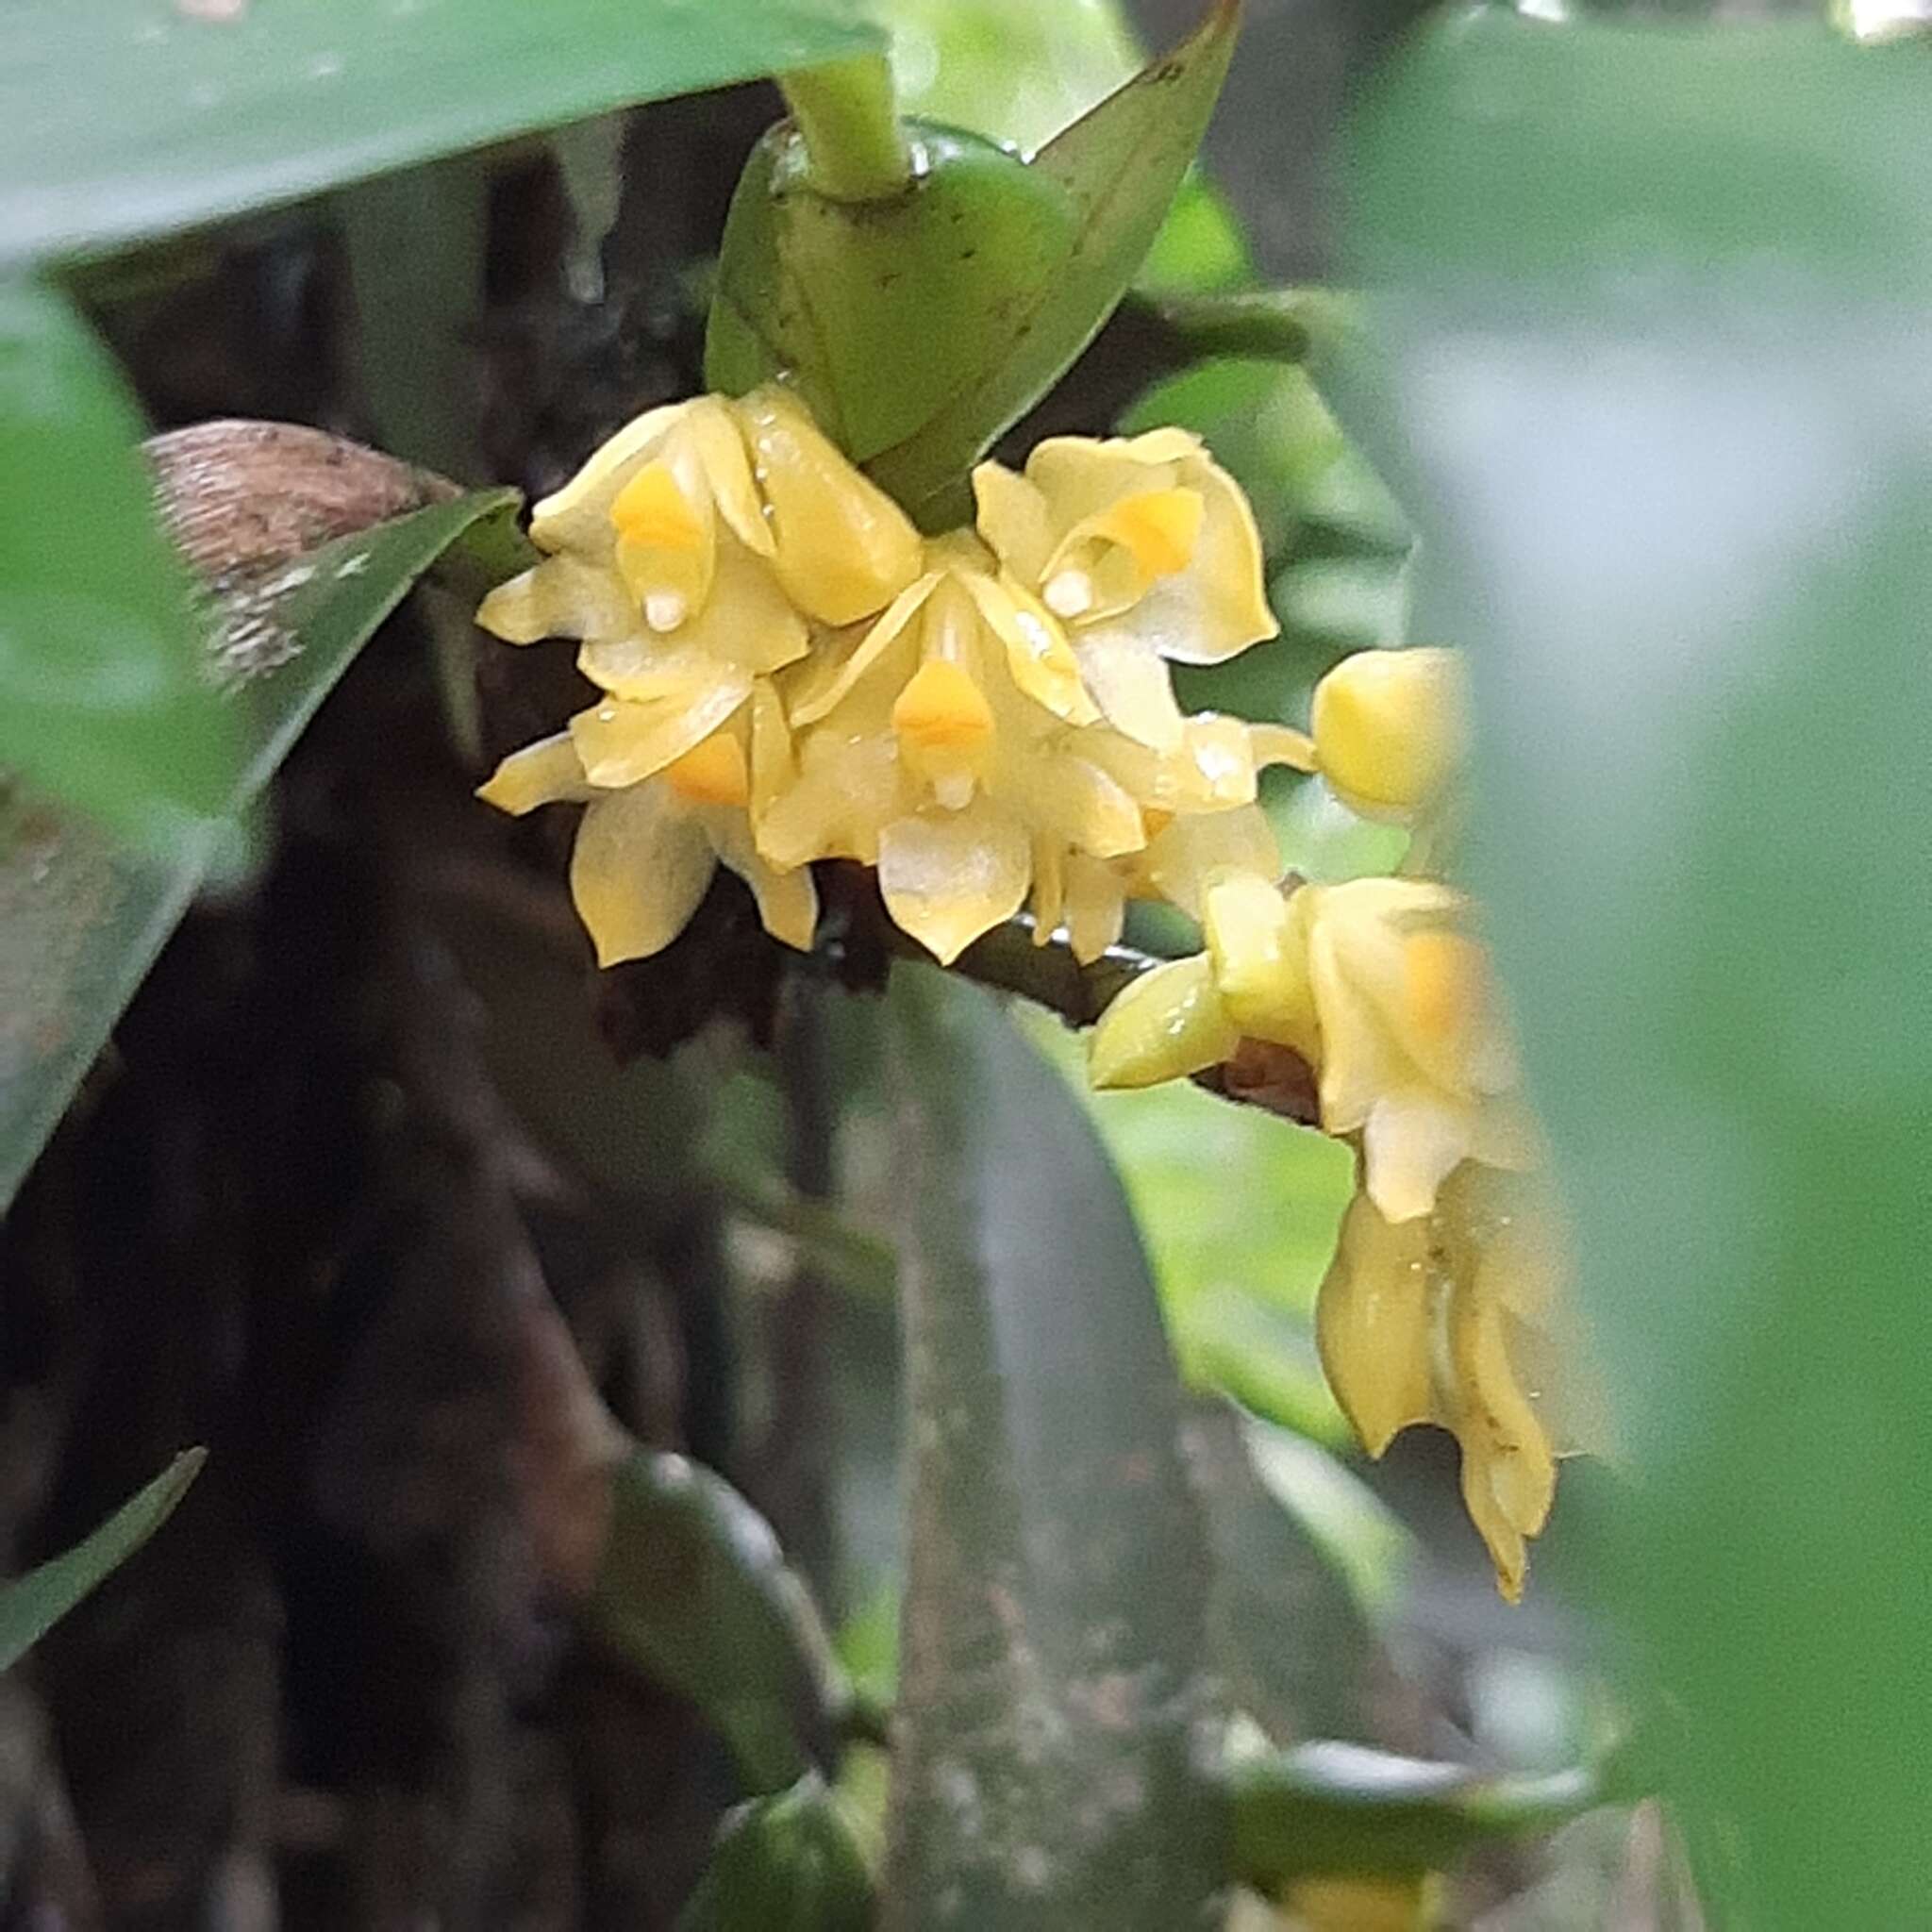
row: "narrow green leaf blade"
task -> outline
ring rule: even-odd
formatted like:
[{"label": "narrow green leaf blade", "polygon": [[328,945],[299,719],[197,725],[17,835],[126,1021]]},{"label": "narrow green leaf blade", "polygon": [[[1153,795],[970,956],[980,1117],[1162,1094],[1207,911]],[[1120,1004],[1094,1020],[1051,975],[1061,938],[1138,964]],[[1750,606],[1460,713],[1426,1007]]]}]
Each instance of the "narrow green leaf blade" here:
[{"label": "narrow green leaf blade", "polygon": [[1014,288],[1000,325],[980,341],[977,378],[906,441],[873,457],[867,467],[879,483],[913,509],[952,487],[991,441],[1050,389],[1102,325],[1136,275],[1199,147],[1231,58],[1240,12],[1238,0],[1218,0],[1204,26],[1050,141],[1033,159],[1032,170],[1065,192],[1074,225],[1072,242],[1048,272]]},{"label": "narrow green leaf blade", "polygon": [[1917,189],[1929,157],[1924,63],[1914,48],[1856,49],[1811,22],[1669,30],[1534,23],[1491,10],[1420,41],[1355,132],[1356,248],[1381,297],[1397,410],[1415,461],[1427,635],[1469,645],[1475,671],[1484,858],[1500,944],[1576,1221],[1583,1291],[1611,1386],[1621,1486],[1586,1521],[1587,1600],[1603,1606],[1684,1721],[1657,1745],[1680,1816],[1740,1860],[1748,1898],[1711,1900],[1719,1919],[1770,1928],[1917,1924],[1932,1883],[1922,1774],[1932,1735],[1932,1603],[1924,1585],[1932,1298],[1925,1293],[1932,1092],[1932,795],[1925,787],[1932,477],[1924,427],[1932,403],[1932,210]]},{"label": "narrow green leaf blade", "polygon": [[[88,822],[44,804],[18,784],[0,782],[0,1212],[5,1209],[126,1004],[199,888],[224,834],[220,821],[194,824],[165,858],[123,846]],[[453,499],[346,537],[253,580],[214,611],[209,650],[216,663],[256,668],[235,697],[247,756],[220,807],[228,815],[242,812],[259,795],[295,740],[355,655],[421,575],[456,545],[492,551],[491,575],[513,555],[515,491],[494,491]]]},{"label": "narrow green leaf blade", "polygon": [[802,1580],[788,1567],[768,1523],[725,1480],[681,1456],[638,1449],[615,1472],[611,1523],[600,1570],[582,1614],[613,1649],[699,1706],[731,1747],[742,1776],[759,1793],[784,1790],[810,1770],[845,1702],[845,1687],[829,1639]]},{"label": "narrow green leaf blade", "polygon": [[199,1446],[183,1452],[158,1476],[77,1545],[20,1578],[0,1587],[0,1671],[6,1670],[135,1552],[166,1522],[197,1476],[208,1456]]},{"label": "narrow green leaf blade", "polygon": [[884,1923],[890,1932],[951,1918],[981,1928],[1191,1924],[1222,1880],[1213,1796],[1195,1777],[1191,1747],[1215,1712],[1208,1653],[1208,1540],[1179,1457],[1180,1395],[1146,1264],[1120,1186],[1074,1099],[983,992],[923,968],[900,967],[891,989],[907,1081],[905,1191],[913,1236],[904,1288],[911,1500]]},{"label": "narrow green leaf blade", "polygon": [[39,788],[152,850],[164,852],[199,819],[217,814],[233,778],[236,755],[234,725],[204,675],[191,611],[191,578],[160,532],[139,444],[143,430],[131,397],[107,354],[63,298],[33,282],[0,280],[0,762],[25,773]]},{"label": "narrow green leaf blade", "polygon": [[623,107],[821,62],[878,44],[873,32],[778,0],[261,0],[225,18],[200,17],[168,0],[12,0],[0,13],[0,264],[51,255],[92,255]]}]

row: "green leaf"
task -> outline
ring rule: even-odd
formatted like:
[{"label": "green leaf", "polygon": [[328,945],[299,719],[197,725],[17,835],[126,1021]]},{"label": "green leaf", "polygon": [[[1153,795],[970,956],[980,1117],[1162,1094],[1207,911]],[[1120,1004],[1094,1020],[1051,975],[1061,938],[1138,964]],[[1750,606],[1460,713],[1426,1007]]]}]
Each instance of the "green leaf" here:
[{"label": "green leaf", "polygon": [[[0,1212],[4,1209],[217,856],[223,826],[210,821],[192,827],[166,860],[128,850],[89,824],[38,800],[23,787],[0,782]],[[484,575],[499,575],[515,556],[514,491],[493,491],[453,499],[349,536],[241,585],[213,614],[208,655],[218,664],[258,667],[235,696],[245,754],[242,772],[219,806],[236,815],[254,803],[341,672],[416,580],[456,545],[474,548]]]},{"label": "green leaf", "polygon": [[713,387],[738,392],[781,375],[793,382],[841,446],[924,523],[954,515],[967,471],[995,438],[1050,388],[1099,328],[1133,278],[1197,148],[1231,54],[1238,7],[1223,0],[1202,30],[1055,137],[1029,164],[978,138],[920,123],[913,130],[925,162],[911,190],[890,201],[851,205],[814,192],[800,138],[788,125],[773,130],[746,166],[727,223],[707,345],[707,375]]},{"label": "green leaf", "polygon": [[638,1449],[616,1470],[611,1524],[599,1573],[582,1614],[607,1642],[658,1681],[692,1700],[730,1745],[743,1778],[758,1792],[779,1791],[804,1775],[841,1716],[848,1695],[828,1639],[805,1586],[786,1564],[770,1525],[724,1478],[678,1455]]},{"label": "green leaf", "polygon": [[781,1793],[754,1800],[728,1814],[706,1873],[677,1921],[677,1932],[749,1932],[752,1927],[782,1927],[787,1932],[871,1932],[875,1907],[872,1877],[837,1798],[813,1772]]},{"label": "green leaf", "polygon": [[1301,1878],[1326,1875],[1402,1875],[1443,1869],[1485,1843],[1546,1833],[1606,1800],[1596,1779],[1588,1771],[1571,1770],[1530,1777],[1485,1775],[1458,1765],[1409,1759],[1364,1747],[1324,1741],[1235,1760],[1226,1775],[1234,1817],[1234,1870],[1244,1882],[1272,1893]]},{"label": "green leaf", "polygon": [[55,1624],[142,1546],[173,1512],[197,1476],[208,1456],[199,1446],[183,1452],[158,1476],[77,1545],[25,1575],[0,1587],[0,1672],[8,1669]]},{"label": "green leaf", "polygon": [[0,764],[13,764],[47,793],[158,853],[193,832],[193,821],[218,813],[232,780],[236,755],[232,725],[204,673],[191,613],[191,579],[158,528],[150,477],[138,448],[143,426],[112,361],[62,297],[31,282],[0,280]]},{"label": "green leaf", "polygon": [[1487,12],[1421,41],[1356,129],[1352,170],[1359,263],[1378,284],[1429,573],[1418,590],[1431,636],[1470,646],[1476,683],[1483,874],[1576,1225],[1585,1310],[1599,1334],[1624,1485],[1581,1523],[1584,1586],[1685,1723],[1658,1746],[1668,1787],[1690,1825],[1741,1855],[1751,1898],[1711,1900],[1720,1917],[1771,1928],[1919,1924],[1932,1879],[1921,1777],[1932,1734],[1932,1605],[1923,1574],[1932,1307],[1925,1283],[1927,1174],[1932,1171],[1932,893],[1927,892],[1932,477],[1924,427],[1932,395],[1932,211],[1924,196],[1926,69],[1912,48],[1856,50],[1810,23],[1663,30],[1539,24]]},{"label": "green leaf", "polygon": [[1361,1737],[1372,1730],[1366,1701],[1379,1657],[1373,1615],[1387,1611],[1407,1564],[1408,1538],[1359,1483],[1318,1446],[1221,1404],[1203,1404],[1188,1418],[1185,1438],[1191,1474],[1207,1514],[1213,1553],[1210,1638],[1213,1656],[1238,1709],[1278,1741],[1316,1734]]},{"label": "green leaf", "polygon": [[168,0],[13,0],[0,14],[0,264],[49,255],[92,255],[626,106],[822,62],[876,44],[870,31],[828,20],[822,9],[768,0],[715,0],[701,8],[671,0],[261,0],[225,18],[197,18]]},{"label": "green leaf", "polygon": [[888,995],[901,1037],[907,1115],[902,1172],[910,1236],[903,1297],[911,1494],[884,1925],[925,1926],[944,1915],[978,1928],[1191,1924],[1221,1880],[1212,1797],[1193,1775],[1190,1740],[1216,1715],[1208,1643],[1207,1537],[1177,1451],[1180,1397],[1146,1266],[1120,1186],[1065,1084],[1021,1041],[989,995],[924,968],[899,967]]}]

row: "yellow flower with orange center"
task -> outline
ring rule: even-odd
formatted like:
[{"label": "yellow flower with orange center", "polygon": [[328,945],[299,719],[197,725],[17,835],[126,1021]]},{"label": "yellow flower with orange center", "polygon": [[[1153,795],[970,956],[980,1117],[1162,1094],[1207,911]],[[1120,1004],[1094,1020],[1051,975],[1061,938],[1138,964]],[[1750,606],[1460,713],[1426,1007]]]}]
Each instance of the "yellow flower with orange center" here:
[{"label": "yellow flower with orange center", "polygon": [[1202,901],[1206,952],[1147,973],[1121,994],[1096,1027],[1091,1048],[1092,1077],[1099,1086],[1140,1086],[1183,1075],[1227,1058],[1243,1036],[1289,1046],[1318,1072],[1322,1124],[1330,1134],[1362,1136],[1368,1192],[1390,1220],[1405,1221],[1428,1212],[1439,1182],[1464,1158],[1518,1169],[1533,1163],[1537,1142],[1482,947],[1467,931],[1469,902],[1448,887],[1416,880],[1371,878],[1282,893],[1265,875],[1231,870],[1210,879]]},{"label": "yellow flower with orange center", "polygon": [[716,730],[644,776],[610,787],[591,776],[574,728],[508,756],[477,795],[518,816],[545,804],[571,801],[584,804],[569,873],[573,897],[603,967],[655,955],[678,936],[699,905],[720,862],[751,887],[764,924],[777,939],[803,951],[812,944],[818,900],[808,869],[776,869],[756,851],[752,817],[791,773],[791,744],[781,708],[769,681],[759,680],[746,704]]},{"label": "yellow flower with orange center", "polygon": [[812,623],[844,625],[883,608],[919,571],[920,541],[903,513],[833,448],[796,403],[775,391],[735,401],[708,396],[645,412],[602,446],[571,482],[534,508],[529,534],[546,559],[489,593],[476,614],[481,625],[519,644],[558,635],[580,640],[579,668],[608,697],[574,725],[591,782],[615,787],[649,775],[716,731],[749,697],[753,683],[807,655]]},{"label": "yellow flower with orange center", "polygon": [[1036,595],[1067,630],[1088,691],[1110,724],[1129,738],[1164,752],[1180,746],[1184,720],[1173,693],[1168,663],[1218,664],[1278,630],[1266,600],[1259,533],[1242,491],[1190,432],[1170,427],[1129,439],[1051,438],[1035,447],[1022,475],[987,462],[974,472],[978,530],[1008,578]]}]

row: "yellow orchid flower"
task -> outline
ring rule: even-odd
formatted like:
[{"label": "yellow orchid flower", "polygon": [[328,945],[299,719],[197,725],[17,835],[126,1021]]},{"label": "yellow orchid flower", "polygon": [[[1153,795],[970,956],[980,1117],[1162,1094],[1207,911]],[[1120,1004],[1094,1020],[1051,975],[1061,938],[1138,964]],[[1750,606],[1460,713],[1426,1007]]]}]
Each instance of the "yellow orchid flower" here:
[{"label": "yellow orchid flower", "polygon": [[1184,1075],[1227,1057],[1229,1041],[1248,1037],[1292,1048],[1318,1070],[1322,1125],[1331,1135],[1362,1135],[1368,1193],[1391,1221],[1407,1221],[1428,1213],[1441,1178],[1465,1158],[1507,1168],[1527,1168],[1538,1157],[1534,1125],[1521,1093],[1513,1048],[1495,1001],[1482,947],[1467,931],[1469,902],[1448,887],[1409,879],[1369,878],[1283,893],[1253,870],[1211,874],[1201,904],[1207,950],[1184,975],[1168,967],[1126,988],[1095,1029],[1090,1054],[1095,1085],[1139,1087]]},{"label": "yellow orchid flower", "polygon": [[560,635],[581,640],[581,671],[617,702],[594,741],[631,775],[592,774],[594,783],[630,783],[690,751],[750,697],[753,682],[807,655],[809,620],[840,625],[883,608],[919,571],[920,540],[901,511],[835,451],[794,401],[774,391],[733,402],[708,396],[645,412],[601,447],[571,482],[534,508],[530,536],[550,557],[485,597],[476,622],[514,643]]},{"label": "yellow orchid flower", "polygon": [[[1064,863],[1047,865],[1050,896],[1072,869],[1077,896],[1100,874],[1086,868],[1141,849],[1146,838],[1138,800],[1091,756],[1093,711],[1058,626],[1042,608],[996,576],[991,558],[962,534],[928,546],[928,569],[868,628],[848,633],[838,652],[787,678],[785,694],[791,724],[800,730],[798,779],[758,822],[759,847],[777,864],[793,867],[816,857],[845,857],[877,867],[882,896],[894,921],[946,963],[980,935],[1019,909],[1034,884],[1037,852],[1061,855]],[[1081,919],[1083,944],[1095,921]]]},{"label": "yellow orchid flower", "polygon": [[1543,1527],[1555,1493],[1557,1456],[1573,1448],[1552,1383],[1555,1365],[1574,1352],[1556,1347],[1551,1332],[1567,1319],[1567,1260],[1551,1198],[1542,1182],[1464,1162],[1442,1183],[1426,1216],[1391,1223],[1361,1193],[1344,1216],[1336,1254],[1318,1295],[1317,1338],[1328,1383],[1370,1456],[1379,1457],[1399,1430],[1416,1424],[1439,1424],[1459,1441],[1465,1507],[1490,1551],[1503,1595],[1519,1600],[1526,1566],[1526,1541]]},{"label": "yellow orchid flower", "polygon": [[1021,475],[989,461],[974,471],[978,531],[1011,580],[1036,594],[1066,626],[1088,691],[1118,731],[1159,751],[1177,748],[1184,727],[1166,665],[1217,663],[1278,632],[1265,595],[1259,534],[1242,491],[1188,431],[1170,427],[1129,439],[1051,438],[1034,448]]},{"label": "yellow orchid flower", "polygon": [[810,947],[817,918],[817,896],[808,868],[780,870],[758,853],[751,820],[791,774],[791,743],[781,707],[769,682],[760,680],[740,707],[695,743],[638,777],[597,778],[594,765],[577,725],[508,755],[477,795],[514,816],[559,800],[584,803],[569,873],[573,897],[604,967],[658,953],[678,936],[699,905],[720,862],[750,885],[767,931],[800,951]]}]

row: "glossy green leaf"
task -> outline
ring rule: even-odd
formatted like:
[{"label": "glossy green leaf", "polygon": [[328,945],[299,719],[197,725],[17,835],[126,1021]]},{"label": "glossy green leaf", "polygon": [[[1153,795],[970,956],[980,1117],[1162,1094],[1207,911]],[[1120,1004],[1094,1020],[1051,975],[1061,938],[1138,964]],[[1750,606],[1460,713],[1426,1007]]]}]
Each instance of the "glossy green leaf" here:
[{"label": "glossy green leaf", "polygon": [[797,386],[834,438],[911,512],[928,523],[956,513],[968,468],[1068,367],[1119,301],[1141,264],[1196,150],[1231,54],[1238,8],[1224,0],[1198,33],[1067,127],[1026,165],[986,141],[929,125],[914,126],[924,162],[912,189],[891,201],[857,205],[830,201],[811,189],[802,142],[790,127],[775,129],[755,155],[733,198],[706,351],[711,386],[736,392],[782,375]]},{"label": "glossy green leaf", "polygon": [[91,255],[624,107],[828,60],[875,43],[869,31],[827,19],[824,9],[775,0],[714,0],[700,8],[677,0],[264,0],[234,9],[192,9],[162,0],[12,0],[0,14],[0,263],[47,255]]},{"label": "glossy green leaf", "polygon": [[1215,1715],[1208,1637],[1208,1541],[1178,1455],[1179,1393],[1146,1266],[1120,1185],[1066,1086],[1017,1036],[989,995],[924,968],[899,967],[889,994],[901,1037],[907,1101],[903,1174],[909,1239],[904,1291],[910,1505],[884,1924],[891,1931],[946,1921],[981,1928],[1191,1924],[1220,1880],[1213,1799],[1193,1775],[1190,1742]]},{"label": "glossy green leaf", "polygon": [[782,1790],[811,1770],[814,1754],[824,1747],[846,1702],[845,1686],[826,1634],[804,1585],[786,1563],[769,1524],[722,1477],[680,1456],[639,1449],[616,1472],[611,1523],[599,1574],[582,1614],[608,1643],[659,1682],[693,1700],[726,1740],[748,1785],[761,1794]]},{"label": "glossy green leaf", "polygon": [[1809,22],[1725,29],[1541,25],[1492,12],[1445,25],[1413,49],[1356,129],[1352,171],[1358,258],[1378,284],[1429,573],[1419,593],[1432,634],[1471,647],[1476,684],[1483,871],[1576,1224],[1587,1314],[1600,1336],[1626,1485],[1588,1521],[1586,1599],[1604,1607],[1684,1721],[1659,1747],[1667,1784],[1691,1827],[1740,1852],[1750,1901],[1713,1900],[1724,1919],[1768,1928],[1919,1924],[1932,1885],[1922,1776],[1932,1736],[1932,1607],[1924,1580],[1932,1303],[1924,1283],[1932,1144],[1932,893],[1927,892],[1932,489],[1932,208],[1921,191],[1932,147],[1924,62],[1911,47],[1856,50]]},{"label": "glossy green leaf", "polygon": [[171,1515],[195,1479],[208,1457],[204,1448],[182,1451],[168,1467],[81,1542],[23,1576],[0,1586],[0,1672],[8,1669],[52,1627],[142,1547]]},{"label": "glossy green leaf", "polygon": [[[216,857],[224,832],[219,821],[197,824],[164,859],[130,850],[82,820],[47,805],[18,784],[0,783],[0,1211],[4,1209]],[[494,491],[456,498],[340,540],[247,584],[211,613],[207,656],[216,665],[255,667],[232,698],[246,753],[241,774],[220,803],[225,816],[242,812],[258,797],[337,678],[416,580],[456,545],[474,545],[482,575],[502,575],[516,555],[513,491]]]},{"label": "glossy green leaf", "polygon": [[157,853],[193,834],[194,820],[218,813],[233,779],[236,752],[232,724],[205,675],[191,609],[191,579],[158,526],[150,477],[137,446],[143,432],[134,402],[106,352],[61,296],[29,282],[0,280],[0,765],[13,765],[44,791]]},{"label": "glossy green leaf", "polygon": [[706,1873],[677,1921],[677,1932],[750,1932],[750,1928],[784,1928],[784,1932],[871,1932],[875,1912],[873,1879],[838,1800],[815,1772],[778,1794],[752,1800],[727,1816]]},{"label": "glossy green leaf", "polygon": [[1530,1777],[1487,1775],[1458,1765],[1405,1758],[1374,1749],[1325,1741],[1237,1760],[1227,1770],[1234,1821],[1234,1870],[1247,1884],[1274,1892],[1301,1878],[1321,1875],[1398,1875],[1443,1869],[1483,1844],[1551,1831],[1606,1799],[1597,1779],[1585,1770],[1571,1770]]}]

